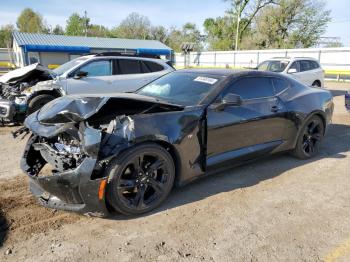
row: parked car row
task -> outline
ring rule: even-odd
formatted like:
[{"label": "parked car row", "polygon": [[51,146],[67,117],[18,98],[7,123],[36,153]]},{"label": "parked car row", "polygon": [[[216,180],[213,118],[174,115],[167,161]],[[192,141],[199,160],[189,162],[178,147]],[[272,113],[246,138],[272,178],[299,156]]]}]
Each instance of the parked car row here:
[{"label": "parked car row", "polygon": [[[106,216],[114,212],[130,215],[138,215],[154,209],[165,200],[174,186],[180,186],[211,173],[245,163],[263,156],[281,152],[289,152],[301,159],[307,159],[316,155],[332,117],[333,111],[332,95],[327,90],[310,87],[290,77],[293,64],[297,62],[299,70],[304,60],[270,60],[262,64],[255,71],[211,70],[192,69],[175,71],[173,67],[162,60],[142,57],[128,57],[110,53],[79,57],[51,71],[37,64],[20,69],[2,77],[0,108],[0,117],[13,121],[25,118],[24,125],[14,135],[30,134],[21,162],[21,168],[29,177],[31,191],[43,206],[78,212],[85,215]],[[323,87],[323,78],[318,78],[319,70],[315,65],[313,77],[309,82],[318,80]],[[41,172],[45,165],[50,165],[51,173]]]}]

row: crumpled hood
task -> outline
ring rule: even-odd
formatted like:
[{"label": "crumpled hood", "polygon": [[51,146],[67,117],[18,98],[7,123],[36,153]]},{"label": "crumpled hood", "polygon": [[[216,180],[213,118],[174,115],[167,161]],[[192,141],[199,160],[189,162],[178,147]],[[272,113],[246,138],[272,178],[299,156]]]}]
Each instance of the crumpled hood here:
[{"label": "crumpled hood", "polygon": [[13,83],[23,81],[25,81],[26,78],[31,76],[32,74],[40,72],[43,73],[53,76],[54,74],[51,70],[43,66],[38,63],[34,64],[17,69],[11,71],[7,73],[0,77],[0,83]]},{"label": "crumpled hood", "polygon": [[164,101],[161,101],[154,98],[140,95],[133,93],[120,93],[112,96],[106,97],[90,96],[87,97],[83,96],[64,96],[56,99],[48,103],[42,107],[37,115],[37,119],[40,123],[47,124],[74,123],[79,122],[85,120],[98,112],[108,101],[114,103],[118,103],[118,101],[125,100],[131,103],[139,101],[146,102],[150,104],[158,105],[162,105],[169,106],[176,109],[181,110],[184,108],[183,106],[171,104]]},{"label": "crumpled hood", "polygon": [[39,122],[48,124],[52,123],[56,124],[58,123],[79,122],[89,117],[98,111],[109,99],[105,97],[81,97],[69,96],[65,96],[54,100],[48,103],[41,108],[39,112],[37,117]]}]

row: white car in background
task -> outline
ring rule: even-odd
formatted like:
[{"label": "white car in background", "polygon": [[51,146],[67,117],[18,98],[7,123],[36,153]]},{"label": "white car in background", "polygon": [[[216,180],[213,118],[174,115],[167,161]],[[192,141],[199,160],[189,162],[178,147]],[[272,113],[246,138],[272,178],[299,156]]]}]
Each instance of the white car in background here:
[{"label": "white car in background", "polygon": [[304,57],[300,57],[288,58],[284,57],[282,58],[273,58],[265,61],[259,64],[256,69],[263,71],[268,71],[280,73],[288,75],[302,83],[308,86],[319,87],[324,87],[324,71],[317,60],[313,58]]}]

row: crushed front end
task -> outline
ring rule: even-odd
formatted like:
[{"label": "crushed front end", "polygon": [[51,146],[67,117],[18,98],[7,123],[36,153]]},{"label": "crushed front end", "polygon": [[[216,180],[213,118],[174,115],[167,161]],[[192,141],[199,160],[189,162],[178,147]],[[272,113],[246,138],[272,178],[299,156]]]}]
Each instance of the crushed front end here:
[{"label": "crushed front end", "polygon": [[[179,139],[178,134],[186,136],[182,131],[182,126],[176,123],[193,119],[192,114],[187,117],[180,114],[182,107],[161,103],[153,99],[149,99],[132,94],[119,94],[117,98],[95,97],[83,97],[64,96],[50,102],[39,110],[27,117],[24,123],[25,127],[18,130],[18,134],[32,132],[28,141],[21,162],[21,168],[28,176],[30,180],[30,190],[39,200],[41,204],[47,207],[72,211],[87,215],[103,217],[108,215],[110,210],[105,199],[105,188],[107,184],[107,169],[110,161],[136,142],[136,136],[150,138],[152,134],[156,134],[160,130],[155,123],[162,122],[157,119],[150,119],[159,113],[159,117],[163,117],[165,123],[173,119],[177,119],[171,122],[176,124],[177,128],[172,129],[176,141],[181,141],[185,139]],[[139,128],[137,132],[134,123],[136,117]],[[167,125],[161,125],[162,130],[168,130]],[[161,112],[174,112],[174,114],[166,115]],[[146,126],[151,121],[154,125]],[[150,118],[144,118],[148,113]]]},{"label": "crushed front end", "polygon": [[53,79],[53,76],[50,70],[44,67],[39,64],[34,64],[11,71],[4,75],[0,77],[0,122],[5,123],[10,123],[23,122],[24,118],[25,118],[28,106],[28,101],[32,95],[31,88],[39,82]]},{"label": "crushed front end", "polygon": [[22,92],[28,88],[27,84],[23,83],[15,86],[8,84],[1,84],[0,93],[0,119],[4,122],[21,122],[26,113],[27,107],[28,94]]},{"label": "crushed front end", "polygon": [[101,131],[88,126],[83,122],[77,123],[43,124],[38,121],[38,111],[28,117],[25,122],[25,126],[31,130],[32,134],[27,143],[21,162],[21,168],[28,175],[30,182],[30,189],[33,194],[40,202],[43,205],[51,208],[77,212],[86,215],[103,217],[109,213],[105,205],[104,192],[106,182],[105,178],[93,175],[101,171],[97,163],[98,154],[101,141]]}]

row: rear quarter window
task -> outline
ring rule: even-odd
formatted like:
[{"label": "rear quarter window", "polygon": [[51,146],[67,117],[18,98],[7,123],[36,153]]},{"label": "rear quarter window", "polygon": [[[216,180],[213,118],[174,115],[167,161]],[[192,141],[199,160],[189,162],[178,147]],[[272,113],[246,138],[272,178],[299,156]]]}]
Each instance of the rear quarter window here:
[{"label": "rear quarter window", "polygon": [[314,61],[310,61],[312,64],[313,69],[318,69],[320,66],[318,62]]},{"label": "rear quarter window", "polygon": [[151,73],[152,72],[158,72],[164,70],[164,67],[161,65],[157,63],[149,61],[142,61]]},{"label": "rear quarter window", "polygon": [[313,66],[312,62],[311,64],[312,61],[307,60],[303,60],[299,62],[300,64],[300,69],[303,73],[303,71],[308,71],[314,69]]},{"label": "rear quarter window", "polygon": [[289,87],[289,83],[285,80],[280,78],[272,78],[273,85],[275,90],[275,93],[278,94],[285,90]]}]

